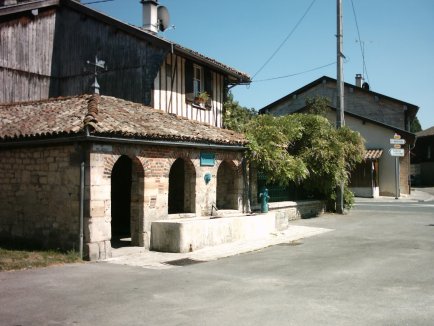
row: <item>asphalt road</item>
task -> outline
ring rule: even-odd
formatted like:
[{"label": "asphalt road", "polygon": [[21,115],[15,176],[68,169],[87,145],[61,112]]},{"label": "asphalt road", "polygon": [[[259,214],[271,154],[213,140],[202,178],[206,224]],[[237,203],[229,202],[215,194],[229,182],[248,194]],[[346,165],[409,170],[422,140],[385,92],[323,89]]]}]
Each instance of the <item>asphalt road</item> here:
[{"label": "asphalt road", "polygon": [[89,263],[34,270],[0,273],[0,325],[217,325],[434,325],[434,202],[406,203],[397,202],[360,203],[349,215],[326,215],[320,218],[297,221],[293,224],[330,228],[334,231],[293,243],[282,244],[254,252],[214,261],[166,270],[153,270],[102,263]]}]

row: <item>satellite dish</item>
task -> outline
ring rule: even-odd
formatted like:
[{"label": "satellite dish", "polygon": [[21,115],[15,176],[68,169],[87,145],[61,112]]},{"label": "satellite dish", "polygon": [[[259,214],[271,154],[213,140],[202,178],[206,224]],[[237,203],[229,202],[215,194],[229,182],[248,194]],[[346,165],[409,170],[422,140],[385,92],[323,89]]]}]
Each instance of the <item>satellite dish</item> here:
[{"label": "satellite dish", "polygon": [[368,83],[366,82],[365,81],[362,85],[362,88],[366,90],[370,90],[370,87]]},{"label": "satellite dish", "polygon": [[159,31],[164,31],[169,27],[170,19],[169,13],[167,8],[164,6],[158,6],[157,10],[158,28]]}]

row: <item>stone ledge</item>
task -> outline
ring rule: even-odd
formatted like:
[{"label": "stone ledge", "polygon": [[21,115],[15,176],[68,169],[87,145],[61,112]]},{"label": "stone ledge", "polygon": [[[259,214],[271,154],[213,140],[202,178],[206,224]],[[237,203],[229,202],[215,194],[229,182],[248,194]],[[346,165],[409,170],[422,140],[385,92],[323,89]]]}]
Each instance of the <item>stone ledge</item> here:
[{"label": "stone ledge", "polygon": [[274,212],[269,214],[251,215],[211,218],[200,218],[173,220],[164,220],[152,222],[151,231],[151,250],[166,252],[175,252],[182,253],[194,251],[202,248],[242,240],[259,238],[267,236],[276,230],[276,221]]},{"label": "stone ledge", "polygon": [[199,249],[242,240],[257,239],[269,236],[273,232],[285,230],[289,227],[289,221],[304,218],[308,218],[318,216],[324,212],[325,206],[324,202],[317,200],[309,200],[296,202],[289,201],[285,202],[270,203],[270,212],[266,214],[214,217],[201,217],[161,220],[152,222],[151,231],[151,250],[163,252],[182,253],[195,251]]},{"label": "stone ledge", "polygon": [[283,208],[297,207],[301,207],[311,205],[315,206],[318,205],[322,205],[323,203],[322,201],[318,200],[305,200],[301,201],[289,201],[277,202],[269,203],[269,209],[272,210]]}]

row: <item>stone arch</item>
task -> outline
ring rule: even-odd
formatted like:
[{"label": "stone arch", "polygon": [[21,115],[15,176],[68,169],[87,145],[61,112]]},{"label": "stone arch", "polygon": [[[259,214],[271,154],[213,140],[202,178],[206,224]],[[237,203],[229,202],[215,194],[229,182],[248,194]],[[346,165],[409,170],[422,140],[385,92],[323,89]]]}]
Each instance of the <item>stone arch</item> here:
[{"label": "stone arch", "polygon": [[168,214],[191,213],[195,213],[196,195],[196,170],[191,160],[186,158],[178,157],[172,164],[169,173],[168,209]]},{"label": "stone arch", "polygon": [[111,237],[112,247],[129,245],[142,246],[144,245],[143,237],[144,213],[143,207],[144,191],[144,170],[141,161],[135,157],[131,158],[126,155],[120,155],[113,165],[111,173]]},{"label": "stone arch", "polygon": [[238,167],[233,161],[227,160],[223,160],[220,164],[217,171],[217,184],[216,203],[218,209],[239,209],[240,187],[241,175]]}]

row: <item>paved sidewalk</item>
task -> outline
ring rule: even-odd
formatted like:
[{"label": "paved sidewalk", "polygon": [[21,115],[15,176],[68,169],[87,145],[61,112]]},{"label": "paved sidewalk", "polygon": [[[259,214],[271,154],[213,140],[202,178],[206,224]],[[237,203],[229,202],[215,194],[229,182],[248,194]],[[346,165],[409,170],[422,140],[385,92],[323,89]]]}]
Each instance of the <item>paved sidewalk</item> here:
[{"label": "paved sidewalk", "polygon": [[[177,268],[169,262],[188,259],[192,262],[198,261],[200,262],[214,260],[221,258],[258,250],[270,246],[282,243],[290,243],[305,238],[331,231],[331,229],[291,225],[286,231],[271,233],[269,237],[252,240],[239,241],[201,249],[190,253],[165,253],[145,250],[143,247],[127,247],[113,250],[113,257],[104,261],[108,263],[140,267],[151,269],[162,269]],[[434,200],[434,196],[426,192],[416,189],[412,189],[411,195],[403,195],[398,199],[391,197],[367,198],[356,198],[355,203],[392,202],[424,202]]]},{"label": "paved sidewalk", "polygon": [[185,259],[202,262],[236,255],[248,252],[259,250],[266,247],[282,243],[289,243],[309,237],[331,231],[331,229],[291,225],[288,229],[281,232],[270,234],[270,237],[243,241],[239,241],[201,249],[190,253],[166,253],[151,251],[147,251],[139,247],[131,247],[115,249],[113,253],[115,257],[105,260],[108,263],[125,265],[153,269],[168,269],[178,267],[167,263],[174,261]]},{"label": "paved sidewalk", "polygon": [[385,196],[381,196],[377,198],[362,198],[358,197],[354,199],[356,204],[359,202],[361,203],[364,202],[398,202],[423,202],[432,201],[434,200],[434,196],[424,191],[417,189],[412,189],[410,195],[407,195],[403,194],[397,199],[394,197]]}]

